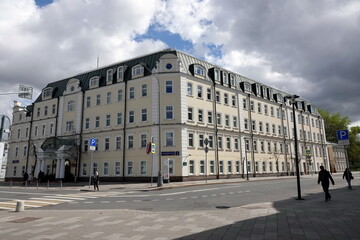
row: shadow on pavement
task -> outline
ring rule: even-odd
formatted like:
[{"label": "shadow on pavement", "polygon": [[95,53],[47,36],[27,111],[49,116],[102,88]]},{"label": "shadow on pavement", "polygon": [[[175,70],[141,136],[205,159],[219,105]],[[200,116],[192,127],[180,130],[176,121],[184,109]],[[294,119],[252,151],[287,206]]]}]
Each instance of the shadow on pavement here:
[{"label": "shadow on pavement", "polygon": [[[360,239],[360,186],[355,186],[352,191],[346,188],[342,188],[331,190],[332,200],[328,202],[324,202],[324,193],[317,193],[304,196],[305,200],[301,200],[289,199],[272,203],[268,203],[254,204],[238,207],[234,213],[244,213],[244,220],[235,222],[229,225],[185,236],[177,239],[186,240],[197,239],[195,240],[208,239],[218,240],[245,239],[325,239]],[[232,207],[228,209],[219,209],[219,211],[232,211]]]}]

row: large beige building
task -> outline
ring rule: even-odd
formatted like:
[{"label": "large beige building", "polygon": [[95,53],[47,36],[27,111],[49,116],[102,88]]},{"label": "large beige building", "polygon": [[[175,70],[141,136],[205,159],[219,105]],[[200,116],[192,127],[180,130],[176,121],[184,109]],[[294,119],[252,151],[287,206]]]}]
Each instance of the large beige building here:
[{"label": "large beige building", "polygon": [[[37,176],[40,170],[50,179],[88,179],[90,173],[98,171],[102,180],[117,181],[150,181],[151,176],[157,177],[160,165],[165,178],[170,177],[171,181],[182,181],[200,179],[243,177],[246,173],[250,176],[269,175],[286,175],[295,173],[294,126],[297,129],[300,172],[305,173],[318,171],[320,165],[329,166],[326,149],[323,120],[312,104],[298,97],[294,108],[296,124],[294,125],[292,105],[286,98],[289,94],[173,49],[167,49],[157,52],[86,72],[72,77],[48,84],[33,104],[25,107],[15,103],[13,110],[13,122],[7,169],[7,179],[19,179],[26,170]],[[152,138],[156,145],[154,154],[147,154],[148,145]],[[96,151],[90,150],[90,139],[97,139]]]}]

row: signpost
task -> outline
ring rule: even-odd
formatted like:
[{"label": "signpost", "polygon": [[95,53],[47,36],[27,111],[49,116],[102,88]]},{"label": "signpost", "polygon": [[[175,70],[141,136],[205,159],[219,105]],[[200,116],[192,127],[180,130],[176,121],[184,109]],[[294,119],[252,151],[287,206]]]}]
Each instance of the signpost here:
[{"label": "signpost", "polygon": [[89,146],[90,145],[89,149],[92,151],[91,156],[91,160],[89,168],[89,188],[90,190],[91,181],[93,166],[93,153],[96,149],[97,143],[97,139],[92,138],[91,140],[90,138],[90,142]]},{"label": "signpost", "polygon": [[207,146],[209,142],[207,138],[204,139],[205,149],[204,147],[205,155],[205,180],[207,184],[207,177],[208,173],[207,175],[208,170],[207,167],[208,169],[207,158],[208,148]]},{"label": "signpost", "polygon": [[[348,180],[350,178],[349,173],[350,175],[350,169],[349,160],[348,158],[346,146],[350,144],[349,139],[349,131],[347,130],[338,130],[337,133],[338,144],[344,146],[344,149],[346,160],[348,171],[347,170],[348,177],[347,175]],[[351,189],[350,181],[348,181],[348,188]]]}]

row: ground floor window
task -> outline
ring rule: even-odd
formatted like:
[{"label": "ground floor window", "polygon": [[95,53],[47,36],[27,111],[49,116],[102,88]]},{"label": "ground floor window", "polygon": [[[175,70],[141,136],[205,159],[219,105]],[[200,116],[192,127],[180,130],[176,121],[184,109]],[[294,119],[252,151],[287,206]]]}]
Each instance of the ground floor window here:
[{"label": "ground floor window", "polygon": [[82,166],[82,175],[85,176],[87,175],[87,163],[83,163]]},{"label": "ground floor window", "polygon": [[146,175],[146,171],[147,173],[146,168],[146,164],[147,166],[146,161],[141,161],[140,166],[140,171],[141,175]]},{"label": "ground floor window", "polygon": [[120,162],[115,162],[115,175],[120,175]]},{"label": "ground floor window", "polygon": [[210,162],[210,174],[214,174],[214,162],[212,159]]},{"label": "ground floor window", "polygon": [[131,161],[127,162],[127,175],[133,175],[133,163],[134,162]]},{"label": "ground floor window", "polygon": [[194,160],[190,160],[189,163],[189,174],[194,174]]}]

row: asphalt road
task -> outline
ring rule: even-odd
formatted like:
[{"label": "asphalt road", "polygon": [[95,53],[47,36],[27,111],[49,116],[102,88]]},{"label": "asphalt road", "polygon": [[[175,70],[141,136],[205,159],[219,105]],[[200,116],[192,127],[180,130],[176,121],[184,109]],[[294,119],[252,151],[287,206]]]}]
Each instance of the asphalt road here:
[{"label": "asphalt road", "polygon": [[[40,208],[51,210],[63,210],[126,209],[152,211],[196,211],[237,207],[250,204],[270,202],[297,198],[296,179],[277,179],[275,180],[237,183],[233,183],[209,185],[203,185],[170,189],[157,191],[141,191],[125,189],[114,189],[104,192],[81,192],[77,190],[55,189],[46,190],[42,189],[6,188],[0,187],[0,202],[15,200],[16,199],[37,201],[41,202],[45,199],[55,202],[59,199],[65,201],[60,204],[44,204]],[[307,176],[301,178],[301,188],[302,196],[306,199],[310,199],[312,194],[323,192],[321,186],[316,183],[316,176]],[[335,176],[336,185],[329,189],[342,188],[346,187],[345,181],[340,178],[340,176]],[[336,200],[336,195],[332,197]]]}]

